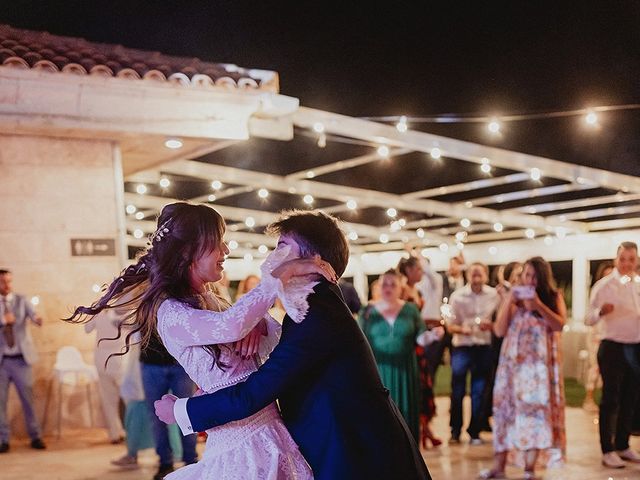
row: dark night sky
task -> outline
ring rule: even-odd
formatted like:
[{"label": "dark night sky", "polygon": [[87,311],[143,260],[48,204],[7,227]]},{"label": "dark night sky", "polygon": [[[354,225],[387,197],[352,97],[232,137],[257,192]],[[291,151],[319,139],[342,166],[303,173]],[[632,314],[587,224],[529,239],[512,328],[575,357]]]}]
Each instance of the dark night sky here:
[{"label": "dark night sky", "polygon": [[[143,2],[133,0],[104,2],[74,0],[39,2],[16,0],[0,4],[0,22],[18,27],[80,37],[99,42],[118,43],[131,47],[279,71],[282,93],[300,98],[303,105],[357,116],[399,114],[427,115],[445,113],[513,113],[570,109],[607,104],[640,103],[640,1],[607,1],[359,2],[271,2],[261,1]],[[479,125],[424,125],[426,131],[555,158],[640,175],[640,111],[603,114],[600,132],[587,132],[575,118],[507,124],[502,141],[490,140]]]}]

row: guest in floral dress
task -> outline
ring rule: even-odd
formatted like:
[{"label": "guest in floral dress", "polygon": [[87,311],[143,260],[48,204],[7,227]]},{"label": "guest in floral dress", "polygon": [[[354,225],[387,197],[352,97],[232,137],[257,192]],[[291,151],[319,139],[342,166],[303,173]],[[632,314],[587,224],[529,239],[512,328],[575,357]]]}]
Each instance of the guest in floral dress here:
[{"label": "guest in floral dress", "polygon": [[565,402],[561,366],[559,335],[566,321],[566,306],[562,295],[555,286],[549,263],[540,257],[533,257],[525,263],[521,285],[531,287],[529,292],[516,288],[510,291],[500,309],[494,326],[496,335],[504,337],[494,390],[493,424],[494,467],[480,473],[479,478],[505,478],[504,471],[508,454],[512,454],[508,460],[525,467],[525,479],[535,479],[534,469],[537,461],[546,467],[559,466],[564,462],[566,443],[564,413]]}]

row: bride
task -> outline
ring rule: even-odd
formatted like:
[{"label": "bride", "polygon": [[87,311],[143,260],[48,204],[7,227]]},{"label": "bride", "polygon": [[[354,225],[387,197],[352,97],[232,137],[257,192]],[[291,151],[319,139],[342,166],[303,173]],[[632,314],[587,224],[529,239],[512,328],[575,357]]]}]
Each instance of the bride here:
[{"label": "bride", "polygon": [[[306,300],[320,274],[335,282],[335,273],[327,263],[318,259],[290,259],[288,246],[276,249],[263,264],[261,283],[231,306],[216,293],[213,283],[221,279],[224,259],[229,251],[223,240],[225,225],[221,216],[211,207],[180,202],[164,206],[158,221],[158,228],[151,238],[151,245],[137,263],[129,267],[113,281],[102,298],[90,307],[78,307],[70,321],[83,321],[85,316],[92,316],[107,308],[129,306],[133,311],[122,326],[127,328],[126,343],[128,347],[132,333],[140,332],[143,344],[158,333],[166,347],[202,391],[209,393],[243,381],[260,366],[278,342],[281,326],[266,313],[278,295],[291,319],[300,322],[304,317],[308,307]],[[312,473],[282,421],[277,406],[273,403],[250,417],[209,429],[205,452],[199,463],[186,466],[166,476],[168,480],[194,479],[312,479]]]}]

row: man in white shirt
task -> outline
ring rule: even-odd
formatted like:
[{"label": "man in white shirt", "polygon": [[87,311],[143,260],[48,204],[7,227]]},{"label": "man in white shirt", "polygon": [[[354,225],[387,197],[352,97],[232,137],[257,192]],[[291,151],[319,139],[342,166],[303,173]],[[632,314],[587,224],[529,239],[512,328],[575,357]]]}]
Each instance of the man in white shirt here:
[{"label": "man in white shirt", "polygon": [[453,334],[451,356],[452,378],[451,409],[451,443],[458,443],[463,423],[462,405],[466,390],[467,373],[471,372],[471,386],[472,416],[467,430],[471,438],[471,444],[475,445],[483,443],[478,436],[485,419],[480,418],[483,390],[490,372],[492,359],[491,346],[492,317],[499,303],[499,296],[495,289],[487,285],[488,277],[488,269],[486,265],[477,262],[472,264],[467,271],[468,284],[452,293],[450,300],[452,315],[448,322],[448,329]]},{"label": "man in white shirt", "polygon": [[31,447],[35,449],[42,449],[46,448],[40,437],[41,429],[35,413],[33,401],[33,379],[31,365],[37,360],[37,353],[27,327],[27,319],[39,326],[42,326],[42,319],[36,315],[30,304],[23,296],[12,293],[12,274],[9,270],[0,269],[0,454],[9,451],[9,439],[10,435],[9,422],[7,418],[7,403],[10,383],[14,384],[22,404],[28,432],[31,439]]},{"label": "man in white shirt", "polygon": [[613,468],[622,468],[626,465],[623,460],[640,463],[640,455],[629,448],[629,439],[634,411],[640,392],[638,375],[632,368],[637,361],[634,357],[640,347],[640,277],[635,273],[638,262],[638,248],[634,242],[623,242],[618,248],[614,270],[595,284],[591,292],[590,307],[585,323],[591,326],[601,321],[602,339],[598,352],[598,362],[603,381],[603,391],[600,405],[599,424],[601,449],[603,454],[602,465]]}]

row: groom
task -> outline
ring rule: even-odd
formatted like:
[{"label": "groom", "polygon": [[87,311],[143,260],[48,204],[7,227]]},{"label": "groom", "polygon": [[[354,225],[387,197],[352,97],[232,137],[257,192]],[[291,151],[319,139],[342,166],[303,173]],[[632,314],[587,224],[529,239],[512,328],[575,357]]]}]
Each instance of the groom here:
[{"label": "groom", "polygon": [[[167,396],[155,403],[156,415],[166,423],[178,423],[185,435],[251,416],[278,398],[284,422],[312,469],[316,480],[399,479],[407,480],[431,478],[413,437],[380,379],[370,347],[344,302],[338,286],[322,280],[308,298],[309,310],[305,319],[298,325],[286,316],[280,341],[267,362],[244,382],[210,394],[180,400]],[[347,241],[334,218],[320,211],[291,211],[284,214],[281,219],[268,227],[270,233],[280,235],[279,245],[286,244],[302,257],[320,256],[331,264],[338,276],[342,275],[347,265],[349,253]]]}]

